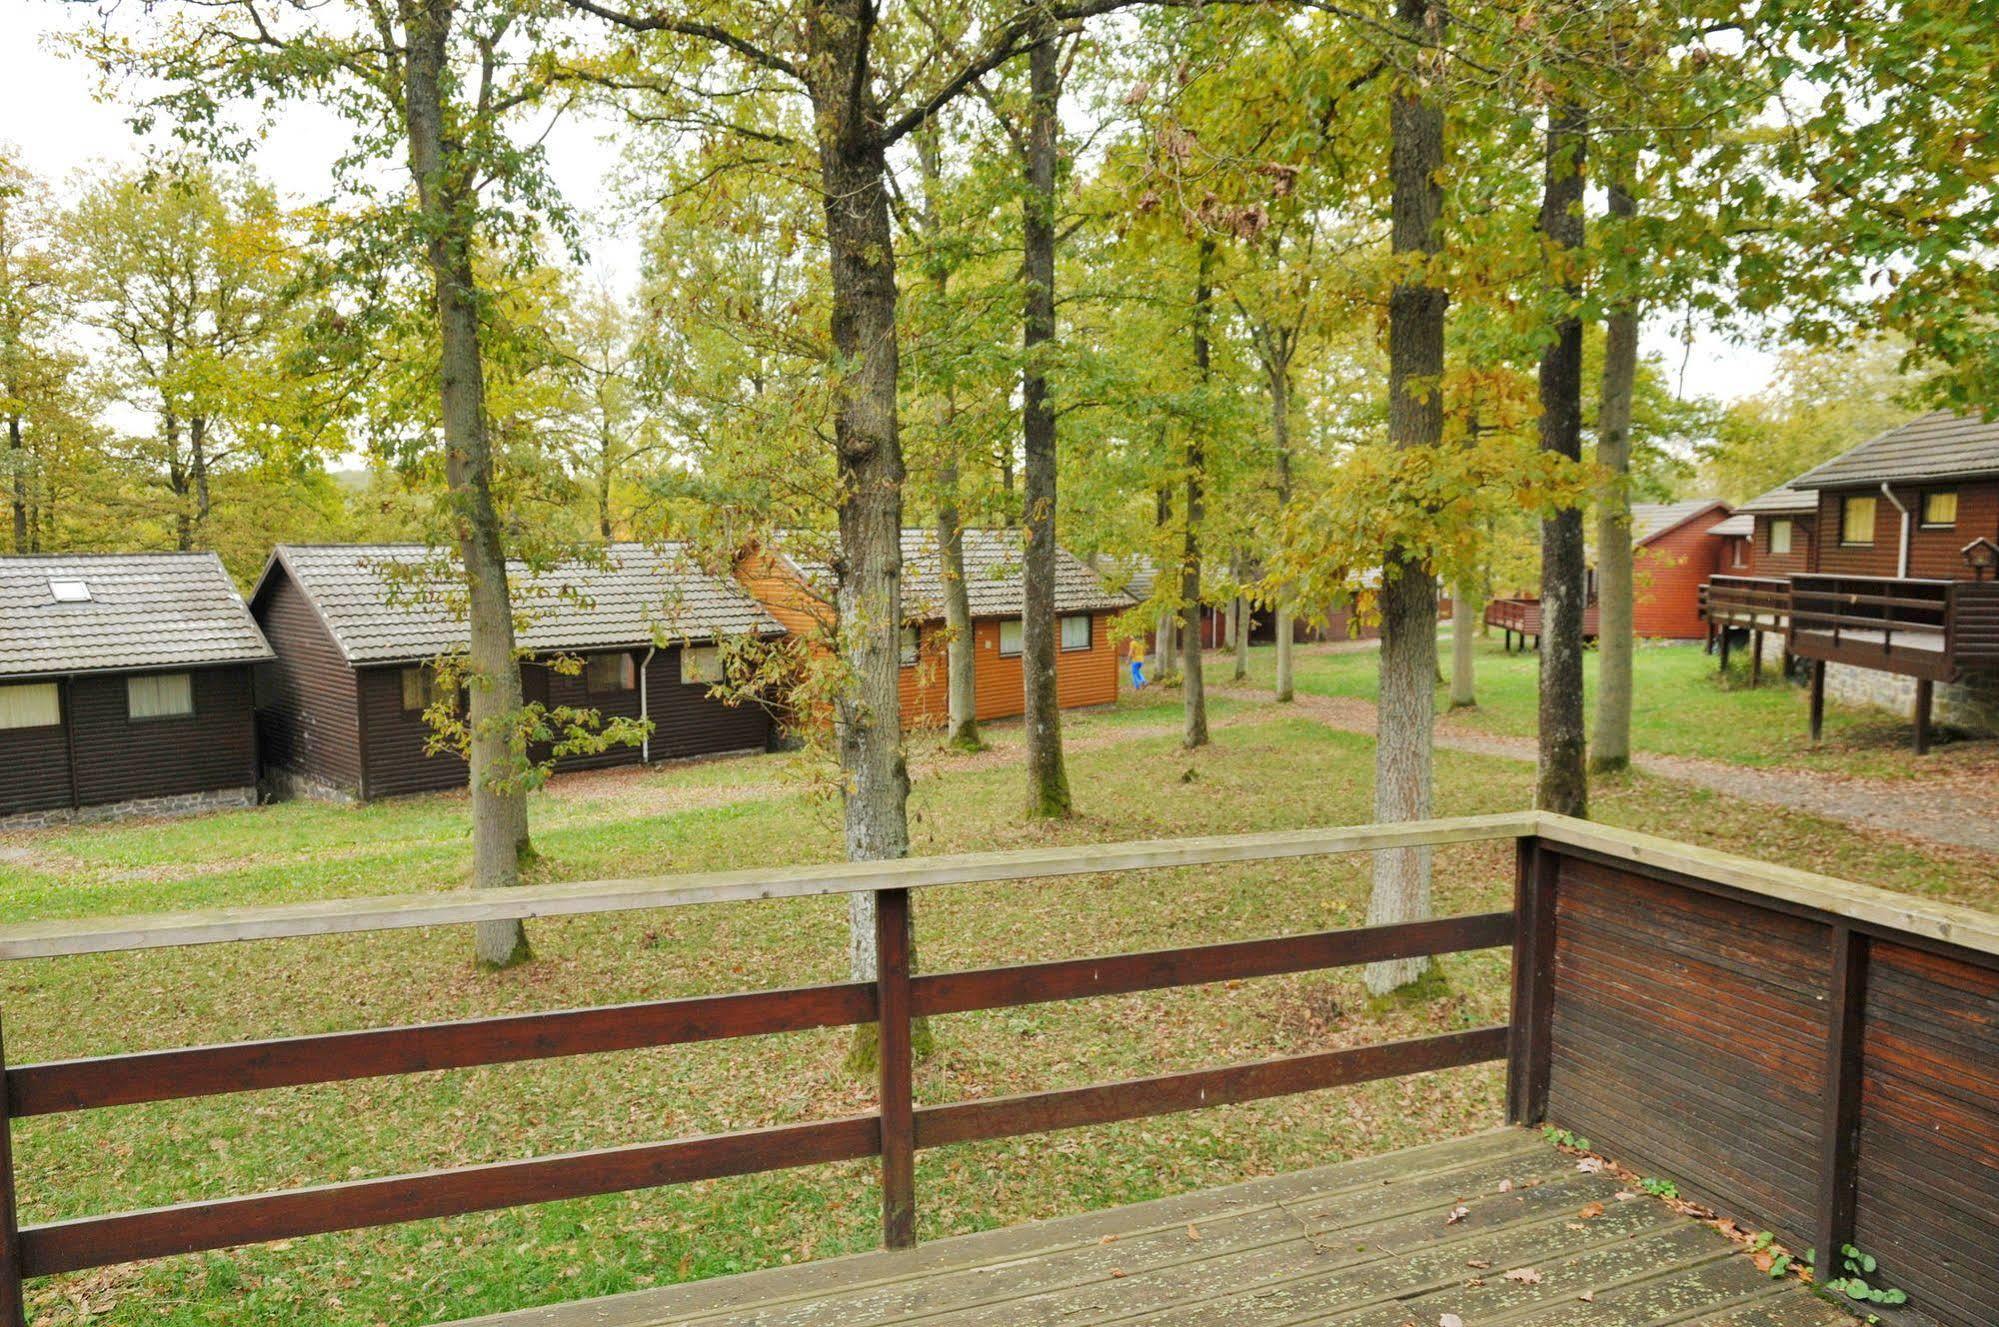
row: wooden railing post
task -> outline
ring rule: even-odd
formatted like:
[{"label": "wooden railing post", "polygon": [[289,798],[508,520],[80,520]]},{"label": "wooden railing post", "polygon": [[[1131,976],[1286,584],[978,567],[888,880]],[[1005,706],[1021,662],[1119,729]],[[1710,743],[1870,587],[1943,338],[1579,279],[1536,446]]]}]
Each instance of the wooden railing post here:
[{"label": "wooden railing post", "polygon": [[1553,995],[1556,875],[1560,860],[1534,836],[1517,839],[1512,1008],[1508,1060],[1507,1115],[1513,1123],[1532,1125],[1545,1119],[1550,1075]]},{"label": "wooden railing post", "polygon": [[1826,1056],[1822,1091],[1824,1104],[1815,1236],[1816,1270],[1821,1280],[1840,1273],[1839,1249],[1853,1240],[1857,1191],[1856,1174],[1861,1107],[1862,1053],[1868,938],[1845,924],[1833,925]]},{"label": "wooden railing post", "polygon": [[7,1087],[4,1031],[0,1029],[0,1327],[26,1327],[15,1174],[11,1150],[11,1103]]},{"label": "wooden railing post", "polygon": [[913,1095],[910,898],[908,889],[890,889],[876,893],[877,998],[883,1243],[889,1249],[906,1249],[915,1245],[914,1200],[914,1106]]}]

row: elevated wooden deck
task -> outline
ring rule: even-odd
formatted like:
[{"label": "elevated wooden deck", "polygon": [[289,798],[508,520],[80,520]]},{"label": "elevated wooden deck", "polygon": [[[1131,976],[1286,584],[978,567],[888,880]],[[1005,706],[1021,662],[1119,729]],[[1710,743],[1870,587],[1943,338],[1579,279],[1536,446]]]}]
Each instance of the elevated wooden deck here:
[{"label": "elevated wooden deck", "polygon": [[478,1318],[476,1327],[870,1327],[919,1322],[928,1327],[1090,1327],[1115,1322],[1160,1327],[1274,1327],[1278,1324],[1427,1327],[1455,1314],[1466,1327],[1643,1327],[1696,1323],[1732,1327],[1850,1327],[1854,1320],[1792,1281],[1774,1281],[1718,1232],[1579,1165],[1526,1130],[1509,1129],[1372,1158],[1096,1213],[938,1241],[913,1250],[880,1252],[581,1303]]}]

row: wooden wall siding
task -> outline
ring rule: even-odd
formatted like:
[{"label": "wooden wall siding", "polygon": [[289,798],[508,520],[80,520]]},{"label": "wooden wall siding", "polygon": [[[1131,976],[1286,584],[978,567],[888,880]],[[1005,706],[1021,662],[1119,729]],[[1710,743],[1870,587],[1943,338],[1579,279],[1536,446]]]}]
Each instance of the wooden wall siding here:
[{"label": "wooden wall siding", "polygon": [[1563,857],[1557,887],[1554,1004],[1548,1118],[1589,1138],[1599,1150],[1648,1173],[1673,1179],[1685,1192],[1735,1216],[1776,1230],[1803,1249],[1813,1238],[1827,1017],[1822,997],[1830,962],[1828,927],[1647,879],[1630,872]]},{"label": "wooden wall siding", "polygon": [[258,738],[266,767],[291,770],[332,787],[358,792],[361,784],[360,720],[356,678],[315,612],[290,577],[277,570],[252,608],[277,657],[267,668],[258,709]]},{"label": "wooden wall siding", "polygon": [[766,552],[760,550],[741,557],[736,568],[737,578],[747,592],[791,634],[813,642],[823,642],[830,621],[831,607],[809,592],[786,563]]},{"label": "wooden wall siding", "polygon": [[1725,518],[1726,512],[1718,508],[1707,515],[1687,523],[1640,547],[1635,554],[1636,590],[1633,609],[1633,630],[1640,638],[1697,639],[1706,635],[1706,625],[1699,613],[1699,588],[1714,574],[1733,570],[1723,563],[1724,539],[1710,533],[1711,527]]},{"label": "wooden wall siding", "polygon": [[128,719],[127,679],[120,675],[86,675],[71,680],[68,714],[74,729],[77,800],[84,806],[253,785],[257,774],[251,670],[248,665],[192,670],[193,715],[133,722]]},{"label": "wooden wall siding", "polygon": [[400,667],[391,665],[357,669],[353,673],[358,687],[364,770],[361,786],[364,798],[373,798],[464,787],[467,781],[466,762],[453,753],[426,754],[430,729],[421,712],[403,711]]},{"label": "wooden wall siding", "polygon": [[[1118,692],[1117,654],[1110,640],[1111,613],[1092,614],[1092,643],[1089,651],[1057,651],[1057,703],[1064,708],[1115,703]],[[1021,716],[1024,706],[1024,684],[1020,657],[999,656],[999,620],[975,622],[976,664],[976,713],[979,720]]]},{"label": "wooden wall siding", "polygon": [[[1944,530],[1923,530],[1917,523],[1911,531],[1909,575],[1917,578],[1972,579],[1961,557],[1962,547],[1979,537],[1999,539],[1999,480],[1955,485],[1960,505],[1955,527]],[[1817,566],[1811,569],[1830,574],[1897,575],[1901,514],[1875,488],[1843,492],[1877,497],[1875,539],[1870,547],[1841,546],[1840,501],[1842,491],[1821,490],[1816,539]],[[1891,490],[1918,517],[1921,488],[1896,485]]]},{"label": "wooden wall siding", "polygon": [[[769,742],[771,718],[762,706],[750,703],[731,706],[708,696],[706,684],[687,685],[680,681],[679,646],[658,651],[648,666],[648,703],[655,728],[650,750],[654,760],[678,758],[745,749],[763,749]],[[635,748],[624,759],[638,761],[640,754]]]},{"label": "wooden wall siding", "polygon": [[1869,959],[1863,1038],[1863,1064],[1855,1242],[1879,1259],[1885,1280],[1909,1291],[1914,1305],[1947,1327],[1988,1327],[1999,1322],[1999,1137],[1999,971],[1889,943],[1876,942]]},{"label": "wooden wall siding", "polygon": [[[67,728],[60,726],[0,730],[0,815],[57,809],[72,805]],[[69,703],[66,694],[63,699],[65,714]]]},{"label": "wooden wall siding", "polygon": [[1791,516],[1794,523],[1792,550],[1789,554],[1776,554],[1769,552],[1772,517],[1759,515],[1754,518],[1755,530],[1750,570],[1744,574],[1763,576],[1783,576],[1815,570],[1813,556],[1815,519],[1809,515]]}]

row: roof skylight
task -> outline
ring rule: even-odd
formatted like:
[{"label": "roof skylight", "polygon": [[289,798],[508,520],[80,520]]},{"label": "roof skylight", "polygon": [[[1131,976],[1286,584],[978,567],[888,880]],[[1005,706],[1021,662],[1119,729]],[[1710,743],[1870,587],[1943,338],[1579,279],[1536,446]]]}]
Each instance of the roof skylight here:
[{"label": "roof skylight", "polygon": [[88,583],[82,580],[50,580],[49,586],[53,599],[60,603],[70,603],[91,602],[92,596]]}]

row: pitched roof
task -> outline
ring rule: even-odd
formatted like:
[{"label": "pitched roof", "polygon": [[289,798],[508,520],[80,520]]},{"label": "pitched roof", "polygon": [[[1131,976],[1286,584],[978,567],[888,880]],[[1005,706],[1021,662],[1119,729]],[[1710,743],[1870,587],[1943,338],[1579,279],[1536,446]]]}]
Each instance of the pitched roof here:
[{"label": "pitched roof", "polygon": [[130,671],[252,662],[272,658],[271,650],[218,558],[212,553],[141,553],[90,555],[27,555],[0,557],[0,677],[27,677],[98,671]]},{"label": "pitched roof", "polygon": [[[710,641],[729,634],[781,635],[783,628],[730,579],[703,571],[681,545],[613,544],[605,550],[605,563],[580,559],[534,573],[518,562],[508,563],[520,647],[543,652],[641,647],[660,641]],[[408,663],[462,648],[468,639],[456,576],[444,575],[439,552],[421,545],[280,545],[253,598],[280,565],[305,592],[349,664]]]},{"label": "pitched roof", "polygon": [[1734,510],[1736,514],[1763,515],[1777,515],[1815,512],[1818,505],[1817,494],[1785,484],[1737,506]]},{"label": "pitched roof", "polygon": [[[965,584],[973,618],[1019,616],[1024,609],[1020,531],[1009,529],[967,529],[962,532]],[[901,534],[903,611],[909,621],[934,620],[943,617],[943,581],[939,544],[934,530],[907,527]],[[1102,578],[1086,564],[1058,546],[1056,558],[1055,611],[1062,613],[1123,610],[1137,602],[1131,594],[1108,588]],[[827,559],[836,542],[829,532],[793,531],[780,536],[781,549],[815,592],[830,600],[835,584]]]},{"label": "pitched roof", "polygon": [[1143,555],[1133,555],[1125,558],[1112,559],[1109,572],[1103,578],[1106,585],[1120,586],[1139,601],[1150,597],[1157,581],[1158,569],[1151,557]]},{"label": "pitched roof", "polygon": [[1631,509],[1632,534],[1634,545],[1642,545],[1669,532],[1715,508],[1721,508],[1724,517],[1728,511],[1726,504],[1714,499],[1694,499],[1678,502],[1659,504],[1632,504]]},{"label": "pitched roof", "polygon": [[1791,481],[1792,488],[1817,489],[1897,481],[1919,481],[1999,475],[1999,419],[1991,422],[1949,411],[1936,411],[1870,439]]},{"label": "pitched roof", "polygon": [[1747,538],[1754,534],[1754,518],[1752,514],[1738,511],[1719,523],[1709,528],[1708,533],[1722,537]]}]

